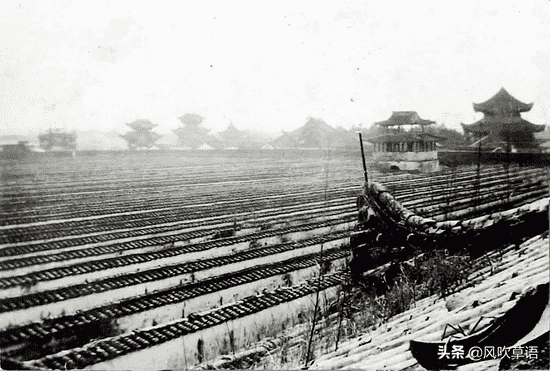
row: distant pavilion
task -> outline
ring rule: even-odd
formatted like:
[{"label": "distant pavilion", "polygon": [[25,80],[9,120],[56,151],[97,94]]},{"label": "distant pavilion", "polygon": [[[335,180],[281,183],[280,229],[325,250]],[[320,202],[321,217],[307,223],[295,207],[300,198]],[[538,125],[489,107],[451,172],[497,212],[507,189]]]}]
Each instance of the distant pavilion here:
[{"label": "distant pavilion", "polygon": [[146,119],[139,119],[129,123],[125,124],[133,130],[121,136],[127,143],[130,150],[143,149],[152,149],[155,145],[155,141],[159,139],[162,136],[152,131],[153,128],[158,126]]},{"label": "distant pavilion", "polygon": [[47,151],[76,151],[76,143],[77,135],[75,131],[71,132],[66,131],[58,128],[54,129],[50,128],[47,132],[39,135],[39,147]]},{"label": "distant pavilion", "polygon": [[436,146],[436,142],[442,138],[429,133],[425,131],[426,126],[435,124],[436,122],[420,118],[416,111],[394,111],[388,120],[374,123],[383,129],[384,133],[367,141],[374,144],[373,152],[373,156],[379,166],[384,169],[393,170],[401,170],[427,172],[434,172],[439,170],[439,164]]},{"label": "distant pavilion", "polygon": [[197,114],[188,113],[178,118],[182,125],[177,128],[172,130],[178,137],[177,143],[180,148],[197,149],[203,148],[206,146],[211,146],[212,144],[216,144],[216,139],[209,134],[209,130],[201,125],[204,118]]},{"label": "distant pavilion", "polygon": [[485,115],[482,119],[469,125],[461,124],[466,135],[469,135],[471,141],[475,145],[479,143],[486,149],[494,151],[504,151],[509,152],[536,149],[538,145],[534,137],[534,133],[543,131],[546,126],[533,124],[521,117],[521,113],[530,111],[534,103],[524,103],[515,98],[502,87],[493,97],[486,101],[481,103],[473,103],[474,112],[481,112]]}]

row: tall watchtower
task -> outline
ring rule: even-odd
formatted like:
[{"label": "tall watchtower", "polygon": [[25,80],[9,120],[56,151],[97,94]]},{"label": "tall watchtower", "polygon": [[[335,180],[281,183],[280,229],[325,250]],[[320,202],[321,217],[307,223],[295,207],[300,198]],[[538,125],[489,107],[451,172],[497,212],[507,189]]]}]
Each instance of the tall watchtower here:
[{"label": "tall watchtower", "polygon": [[209,134],[209,130],[201,125],[204,118],[197,114],[190,114],[188,113],[178,118],[182,124],[181,126],[173,130],[172,130],[178,137],[178,146],[183,147],[181,148],[197,149],[202,146],[211,144],[215,139]]},{"label": "tall watchtower", "polygon": [[524,103],[515,98],[502,87],[493,97],[486,101],[481,103],[473,103],[474,112],[481,112],[485,115],[482,119],[469,125],[462,125],[465,134],[469,135],[471,141],[475,144],[480,143],[485,149],[493,151],[511,152],[516,151],[524,151],[537,148],[538,145],[534,137],[534,133],[543,131],[546,126],[533,124],[521,117],[521,113],[530,111],[533,107],[533,103]]}]

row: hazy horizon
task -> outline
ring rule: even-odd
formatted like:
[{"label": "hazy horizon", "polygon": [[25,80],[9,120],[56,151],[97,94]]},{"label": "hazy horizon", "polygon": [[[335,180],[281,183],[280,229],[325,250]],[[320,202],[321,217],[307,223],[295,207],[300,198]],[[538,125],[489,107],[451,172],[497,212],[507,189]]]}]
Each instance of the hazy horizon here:
[{"label": "hazy horizon", "polygon": [[373,122],[387,119],[394,110],[415,110],[423,117],[459,130],[458,122],[470,123],[481,116],[474,114],[472,103],[488,100],[502,87],[523,102],[534,103],[533,109],[522,117],[536,124],[549,125],[550,97],[550,8],[549,2],[473,1],[458,3],[423,1],[414,3],[369,1],[359,3],[317,2],[179,2],[159,3],[126,1],[82,3],[61,0],[57,1],[6,3],[1,18],[2,41],[1,64],[0,135],[26,135],[52,127],[122,133],[130,130],[125,124],[144,117],[158,125],[156,132],[167,133],[179,126],[178,117],[186,113],[197,113],[205,118],[203,125],[214,132],[222,131],[232,122],[238,129],[267,133],[291,131],[303,125],[308,116],[320,118],[333,127],[370,126]]}]

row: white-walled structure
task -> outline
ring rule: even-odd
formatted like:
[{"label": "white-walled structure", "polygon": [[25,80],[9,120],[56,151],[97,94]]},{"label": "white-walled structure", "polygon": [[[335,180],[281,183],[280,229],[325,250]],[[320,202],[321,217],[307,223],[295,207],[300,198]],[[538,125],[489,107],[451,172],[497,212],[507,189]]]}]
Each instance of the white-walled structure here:
[{"label": "white-walled structure", "polygon": [[384,129],[384,134],[368,140],[370,142],[374,144],[373,151],[373,156],[379,167],[385,170],[389,170],[398,171],[402,170],[409,171],[416,171],[427,173],[439,171],[439,164],[436,146],[436,141],[440,138],[425,131],[425,126],[435,123],[432,121],[421,119],[416,112],[410,111],[394,111],[392,115],[388,120],[375,123]]}]

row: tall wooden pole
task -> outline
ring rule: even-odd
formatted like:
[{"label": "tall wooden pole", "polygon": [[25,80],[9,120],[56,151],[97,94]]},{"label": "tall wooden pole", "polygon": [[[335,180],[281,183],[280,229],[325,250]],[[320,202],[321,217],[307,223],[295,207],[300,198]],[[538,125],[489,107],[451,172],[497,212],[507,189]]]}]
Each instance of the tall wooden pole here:
[{"label": "tall wooden pole", "polygon": [[363,142],[362,137],[362,133],[360,132],[358,132],[359,136],[361,151],[363,167],[365,180],[366,184],[368,184],[368,174],[367,170],[365,157],[364,150]]}]

